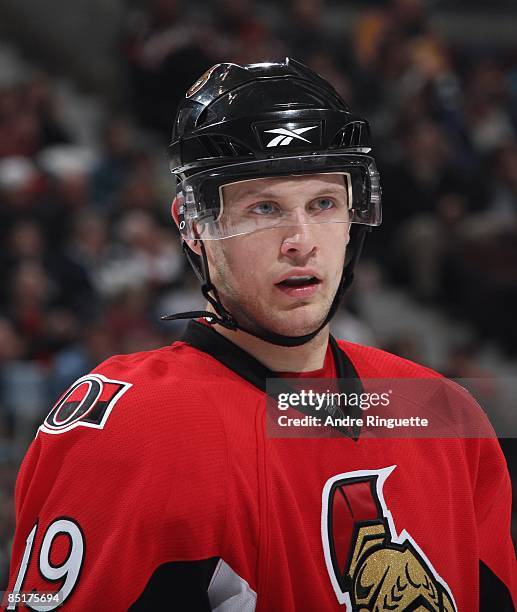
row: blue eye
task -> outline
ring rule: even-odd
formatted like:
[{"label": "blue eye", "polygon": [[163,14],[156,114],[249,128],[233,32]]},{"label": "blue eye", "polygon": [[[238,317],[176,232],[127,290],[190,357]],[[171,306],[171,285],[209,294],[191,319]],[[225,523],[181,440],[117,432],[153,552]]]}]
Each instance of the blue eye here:
[{"label": "blue eye", "polygon": [[266,202],[261,202],[255,205],[251,208],[251,212],[261,215],[269,215],[277,211],[276,205],[272,202],[264,201]]},{"label": "blue eye", "polygon": [[313,202],[311,206],[312,207],[316,209],[318,211],[323,211],[328,210],[334,207],[335,205],[333,201],[329,198],[319,198]]}]

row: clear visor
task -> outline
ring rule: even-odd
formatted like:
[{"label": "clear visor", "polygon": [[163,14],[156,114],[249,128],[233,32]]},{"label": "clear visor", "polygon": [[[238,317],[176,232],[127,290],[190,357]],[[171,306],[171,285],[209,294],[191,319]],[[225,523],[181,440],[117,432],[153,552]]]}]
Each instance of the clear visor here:
[{"label": "clear visor", "polygon": [[296,157],[254,161],[231,165],[199,173],[181,182],[177,192],[181,234],[188,239],[218,240],[281,227],[293,227],[310,224],[357,223],[375,226],[381,223],[381,205],[379,178],[373,159],[362,155],[308,155]]}]

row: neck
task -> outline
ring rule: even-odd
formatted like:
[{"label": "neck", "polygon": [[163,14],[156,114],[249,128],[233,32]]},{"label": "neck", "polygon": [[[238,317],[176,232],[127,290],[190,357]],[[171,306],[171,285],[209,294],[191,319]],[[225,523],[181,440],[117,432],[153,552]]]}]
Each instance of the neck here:
[{"label": "neck", "polygon": [[[325,326],[313,339],[303,345],[292,347],[279,346],[265,341],[241,330],[232,331],[220,325],[214,325],[216,331],[251,355],[271,370],[277,372],[303,372],[317,370],[323,367],[329,339],[329,325]],[[208,310],[213,312],[212,307],[208,305]]]}]

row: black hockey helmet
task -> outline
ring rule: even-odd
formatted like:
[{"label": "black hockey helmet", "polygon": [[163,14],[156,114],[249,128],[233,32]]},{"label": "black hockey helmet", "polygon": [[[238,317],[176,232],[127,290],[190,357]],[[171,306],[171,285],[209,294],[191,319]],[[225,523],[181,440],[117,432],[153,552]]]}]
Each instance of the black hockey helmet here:
[{"label": "black hockey helmet", "polygon": [[217,314],[204,312],[186,313],[165,318],[204,316],[212,323],[219,323],[231,329],[241,328],[233,316],[224,308],[210,279],[203,240],[222,239],[263,229],[226,221],[222,214],[221,187],[226,184],[249,179],[323,173],[340,173],[344,175],[349,197],[347,221],[353,224],[342,278],[331,308],[323,324],[308,335],[296,337],[283,336],[266,329],[255,331],[244,330],[272,343],[287,346],[300,345],[310,340],[326,325],[337,309],[345,291],[352,281],[354,265],[359,255],[367,226],[379,225],[381,220],[379,179],[374,159],[369,155],[371,148],[369,125],[365,120],[352,114],[348,106],[330,84],[310,69],[297,61],[287,58],[285,63],[264,63],[241,66],[229,63],[215,65],[203,74],[188,91],[176,114],[169,151],[170,168],[177,181],[176,195],[179,206],[179,226],[183,239],[201,239],[201,257],[197,256],[183,241],[183,249],[202,284],[203,293],[213,306]]}]

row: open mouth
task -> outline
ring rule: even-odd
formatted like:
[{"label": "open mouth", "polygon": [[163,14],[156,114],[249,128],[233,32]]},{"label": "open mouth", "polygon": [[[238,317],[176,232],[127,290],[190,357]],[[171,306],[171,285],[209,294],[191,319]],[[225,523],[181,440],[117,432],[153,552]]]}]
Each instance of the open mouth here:
[{"label": "open mouth", "polygon": [[317,292],[322,281],[316,277],[311,275],[303,276],[296,276],[292,275],[275,284],[276,288],[283,292],[286,295],[293,298],[308,298],[313,296]]},{"label": "open mouth", "polygon": [[288,287],[305,287],[321,283],[320,280],[313,276],[293,276],[286,279],[276,284],[277,286]]}]

